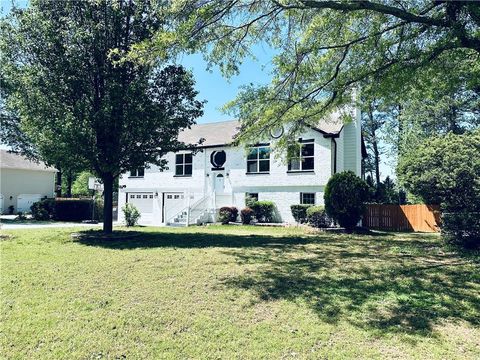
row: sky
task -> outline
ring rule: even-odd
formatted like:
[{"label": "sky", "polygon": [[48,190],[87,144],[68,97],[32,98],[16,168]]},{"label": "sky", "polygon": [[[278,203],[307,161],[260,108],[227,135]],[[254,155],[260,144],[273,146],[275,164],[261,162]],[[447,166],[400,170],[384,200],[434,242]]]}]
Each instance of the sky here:
[{"label": "sky", "polygon": [[[196,83],[195,89],[199,92],[198,99],[207,101],[204,107],[204,115],[196,122],[201,123],[231,120],[231,116],[222,112],[221,107],[226,103],[235,98],[239,91],[240,87],[251,83],[256,84],[267,84],[271,79],[271,75],[273,50],[260,45],[253,48],[252,51],[257,59],[246,59],[241,66],[239,74],[228,79],[223,77],[218,67],[214,67],[209,71],[207,65],[201,54],[187,55],[180,58],[179,62],[193,73]],[[380,166],[382,180],[385,176],[395,177],[391,162],[386,157]],[[6,14],[10,11],[11,5],[11,0],[0,0],[1,8],[0,14]],[[15,0],[16,4],[20,6],[27,6],[29,0]],[[2,144],[0,147],[5,148]]]}]

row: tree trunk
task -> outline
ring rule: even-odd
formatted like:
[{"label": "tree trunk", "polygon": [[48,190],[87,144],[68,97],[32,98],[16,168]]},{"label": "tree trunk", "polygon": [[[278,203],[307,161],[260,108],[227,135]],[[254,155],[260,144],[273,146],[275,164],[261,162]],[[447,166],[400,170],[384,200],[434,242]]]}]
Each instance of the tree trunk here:
[{"label": "tree trunk", "polygon": [[107,174],[102,177],[104,188],[104,214],[103,231],[107,234],[112,233],[113,227],[113,188],[114,178],[112,174]]},{"label": "tree trunk", "polygon": [[73,177],[71,172],[69,172],[67,176],[67,188],[66,197],[71,198],[72,196],[72,189]]},{"label": "tree trunk", "polygon": [[62,195],[62,172],[59,168],[56,177],[56,197],[61,197]]},{"label": "tree trunk", "polygon": [[376,137],[374,137],[374,139],[372,143],[373,147],[374,157],[375,170],[375,174],[376,186],[378,192],[380,188],[380,169],[379,171],[380,156],[377,141]]}]

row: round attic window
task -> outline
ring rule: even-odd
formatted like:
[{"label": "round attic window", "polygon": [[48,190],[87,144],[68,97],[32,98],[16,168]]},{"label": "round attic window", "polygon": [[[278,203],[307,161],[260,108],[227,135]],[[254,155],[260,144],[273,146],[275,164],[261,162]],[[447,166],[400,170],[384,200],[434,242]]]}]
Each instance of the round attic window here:
[{"label": "round attic window", "polygon": [[270,130],[270,134],[272,138],[277,139],[281,137],[283,135],[284,131],[283,127],[281,126],[276,126]]}]

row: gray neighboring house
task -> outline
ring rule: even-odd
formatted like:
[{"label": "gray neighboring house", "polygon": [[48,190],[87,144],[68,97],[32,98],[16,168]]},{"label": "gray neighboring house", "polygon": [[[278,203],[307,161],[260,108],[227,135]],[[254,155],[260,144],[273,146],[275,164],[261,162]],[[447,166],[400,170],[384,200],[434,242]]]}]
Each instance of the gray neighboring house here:
[{"label": "gray neighboring house", "polygon": [[31,161],[24,157],[16,153],[5,150],[0,150],[0,209],[2,214],[8,214],[10,205],[14,207],[14,213],[20,212],[29,212],[31,204],[45,197],[50,198],[54,197],[55,193],[55,178],[57,170],[53,168],[45,166],[42,162],[38,163]]}]

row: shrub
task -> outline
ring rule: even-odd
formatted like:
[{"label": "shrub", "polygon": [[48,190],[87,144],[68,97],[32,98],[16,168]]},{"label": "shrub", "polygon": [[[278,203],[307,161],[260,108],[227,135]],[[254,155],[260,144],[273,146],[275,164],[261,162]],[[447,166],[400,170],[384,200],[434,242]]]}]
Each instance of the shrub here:
[{"label": "shrub", "polygon": [[446,197],[441,205],[442,211],[442,220],[441,229],[443,238],[448,242],[468,248],[480,247],[480,183],[476,180],[474,175],[466,171],[457,173],[459,174],[455,177],[455,187],[450,195]]},{"label": "shrub", "polygon": [[345,171],[334,175],[330,178],[326,186],[324,196],[325,204],[325,208],[328,215],[335,220],[343,227],[349,231],[353,229],[359,221],[364,211],[364,203],[368,197],[368,185],[351,171]]},{"label": "shrub", "polygon": [[246,225],[250,224],[254,216],[254,212],[251,208],[247,207],[243,209],[242,209],[240,214],[241,218],[243,224]]},{"label": "shrub", "polygon": [[327,228],[331,226],[333,221],[332,220],[327,214],[323,206],[311,206],[307,209],[306,213],[308,222],[311,226],[318,228]]},{"label": "shrub", "polygon": [[297,204],[299,205],[291,205],[291,209],[292,215],[297,223],[305,223],[307,220],[307,209],[313,205],[301,204]]},{"label": "shrub", "polygon": [[456,212],[446,212],[442,213],[442,225],[441,229],[442,235],[446,241],[455,244],[460,245],[466,248],[476,248],[480,247],[480,212],[475,212],[460,211]]},{"label": "shrub", "polygon": [[32,215],[32,216],[35,220],[42,221],[48,220],[54,217],[55,209],[55,199],[45,199],[34,203],[30,208]]},{"label": "shrub", "polygon": [[251,208],[253,211],[258,222],[262,223],[266,223],[273,222],[274,220],[275,205],[273,202],[269,201],[257,201],[252,204]]},{"label": "shrub", "polygon": [[122,209],[127,227],[135,226],[138,222],[141,216],[139,211],[133,204],[129,203],[127,203]]},{"label": "shrub", "polygon": [[8,213],[9,215],[13,215],[14,213],[14,209],[15,209],[13,205],[10,205],[8,208]]},{"label": "shrub", "polygon": [[26,220],[27,218],[25,214],[23,212],[19,211],[17,214],[16,220]]},{"label": "shrub", "polygon": [[238,209],[235,207],[221,207],[219,211],[219,221],[223,224],[227,224],[230,222],[235,222],[237,219],[238,213]]}]

